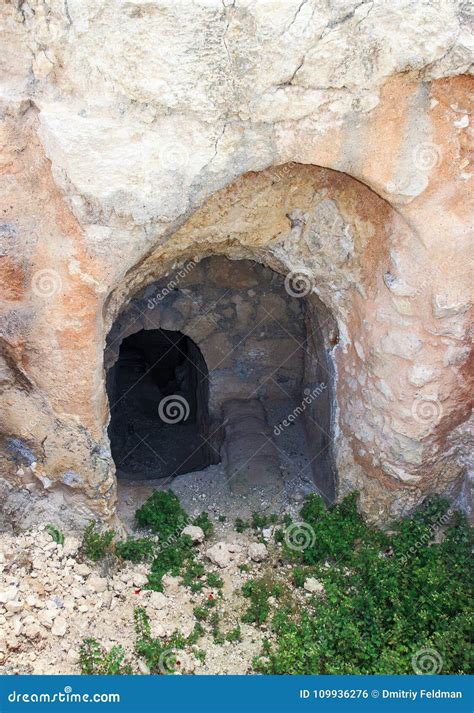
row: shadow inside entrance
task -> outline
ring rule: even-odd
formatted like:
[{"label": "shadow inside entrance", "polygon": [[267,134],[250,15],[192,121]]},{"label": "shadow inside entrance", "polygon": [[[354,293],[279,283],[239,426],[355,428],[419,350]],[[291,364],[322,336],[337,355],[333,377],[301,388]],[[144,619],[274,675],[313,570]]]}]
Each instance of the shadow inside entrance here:
[{"label": "shadow inside entrance", "polygon": [[218,460],[214,451],[206,441],[209,430],[208,399],[208,369],[199,349],[191,339],[180,332],[158,329],[140,331],[124,339],[120,347],[119,358],[106,376],[111,416],[109,431],[112,453],[117,468],[117,477],[132,480],[158,479],[203,469]]}]

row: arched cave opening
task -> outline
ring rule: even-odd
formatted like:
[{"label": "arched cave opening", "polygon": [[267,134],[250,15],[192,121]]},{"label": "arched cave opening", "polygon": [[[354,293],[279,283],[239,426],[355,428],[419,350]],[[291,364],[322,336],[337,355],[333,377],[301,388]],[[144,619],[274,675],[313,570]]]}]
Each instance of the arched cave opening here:
[{"label": "arched cave opening", "polygon": [[335,470],[332,456],[333,382],[330,352],[334,345],[335,324],[324,306],[306,285],[291,285],[284,276],[252,260],[216,256],[187,262],[161,280],[153,282],[124,305],[108,336],[105,357],[110,414],[109,435],[119,483],[119,491],[138,482],[153,489],[167,487],[172,477],[174,490],[181,481],[185,490],[196,474],[214,473],[214,493],[221,492],[224,482],[234,495],[243,496],[257,510],[264,501],[274,503],[293,493],[316,490],[330,503],[335,497]]},{"label": "arched cave opening", "polygon": [[133,480],[159,479],[203,469],[219,458],[209,445],[208,382],[208,369],[200,350],[192,339],[178,331],[153,329],[139,331],[127,337],[121,342],[117,361],[108,372],[107,385],[110,407],[109,439],[118,477]]}]

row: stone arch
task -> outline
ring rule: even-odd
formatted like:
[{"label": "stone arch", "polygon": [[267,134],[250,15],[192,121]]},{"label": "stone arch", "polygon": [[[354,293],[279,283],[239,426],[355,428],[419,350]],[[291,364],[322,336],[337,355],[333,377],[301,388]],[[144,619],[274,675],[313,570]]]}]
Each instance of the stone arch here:
[{"label": "stone arch", "polygon": [[449,488],[442,462],[426,477],[426,456],[439,434],[438,412],[444,395],[429,395],[422,388],[431,381],[414,362],[433,348],[425,339],[426,297],[431,278],[426,273],[420,286],[419,273],[427,267],[425,247],[402,217],[385,201],[366,186],[344,174],[310,165],[290,164],[244,175],[215,194],[164,242],[139,261],[110,296],[104,314],[105,324],[110,324],[121,305],[153,279],[188,260],[219,254],[234,259],[254,259],[285,275],[297,272],[310,280],[315,313],[326,311],[329,327],[325,337],[335,376],[334,436],[341,494],[357,487],[361,492],[363,509],[375,518],[398,515],[412,508],[428,490]]},{"label": "stone arch", "polygon": [[[115,516],[116,487],[106,430],[108,420],[102,361],[106,334],[123,304],[157,276],[165,276],[185,260],[215,255],[256,260],[285,275],[291,272],[309,272],[315,313],[328,315],[327,347],[335,376],[334,442],[339,475],[339,495],[356,487],[361,493],[361,508],[374,520],[382,521],[409,511],[431,491],[462,498],[466,461],[467,384],[460,377],[466,363],[465,300],[453,292],[454,280],[445,301],[433,293],[433,284],[444,280],[443,273],[404,218],[371,189],[345,174],[315,166],[291,163],[244,175],[216,193],[187,219],[167,230],[151,249],[137,250],[132,265],[124,274],[115,242],[109,256],[102,252],[94,263],[106,286],[83,275],[78,264],[69,275],[56,263],[60,280],[48,314],[38,311],[31,343],[47,328],[59,340],[51,369],[39,371],[37,359],[29,373],[37,391],[34,398],[14,397],[32,424],[28,434],[10,407],[5,418],[9,420],[10,446],[15,451],[15,438],[20,437],[30,448],[27,482],[21,443],[12,459],[22,465],[6,479],[22,509],[31,509],[32,495],[54,511],[59,501],[65,519],[87,519],[92,511],[109,520]],[[81,315],[78,329],[72,316],[64,326],[64,310]],[[73,235],[80,234],[79,225],[74,225]]]}]

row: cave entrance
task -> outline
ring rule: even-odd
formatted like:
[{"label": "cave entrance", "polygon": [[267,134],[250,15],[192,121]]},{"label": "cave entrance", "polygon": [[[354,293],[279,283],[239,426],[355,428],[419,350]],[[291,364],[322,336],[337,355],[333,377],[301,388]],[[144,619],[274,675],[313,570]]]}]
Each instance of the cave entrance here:
[{"label": "cave entrance", "polygon": [[165,478],[202,469],[215,461],[215,454],[207,441],[209,428],[208,407],[208,368],[200,350],[191,338],[178,331],[154,329],[138,331],[122,340],[116,362],[109,370],[107,380],[111,418],[109,426],[109,437],[118,477],[130,480],[143,480]]},{"label": "cave entrance", "polygon": [[[239,508],[279,507],[286,497],[317,490],[330,503],[336,490],[331,445],[333,382],[329,352],[333,347],[336,324],[299,272],[285,276],[252,260],[232,260],[220,255],[186,263],[159,280],[151,282],[124,305],[108,334],[104,357],[111,417],[109,435],[118,477],[121,502],[133,505],[146,488],[168,488],[168,476],[173,477],[172,489],[186,501],[196,495],[208,500],[211,510],[234,501]],[[225,493],[238,496],[232,501]]]}]

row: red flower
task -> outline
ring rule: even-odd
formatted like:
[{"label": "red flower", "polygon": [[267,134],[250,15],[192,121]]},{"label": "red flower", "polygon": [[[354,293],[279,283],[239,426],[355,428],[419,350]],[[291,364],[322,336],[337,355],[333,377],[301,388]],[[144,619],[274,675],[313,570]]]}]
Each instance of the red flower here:
[{"label": "red flower", "polygon": [[136,595],[140,594],[141,590],[141,588],[136,588],[138,589],[134,590],[134,594]]}]

